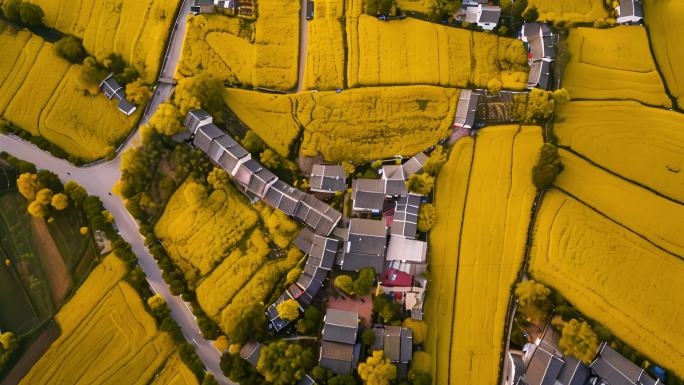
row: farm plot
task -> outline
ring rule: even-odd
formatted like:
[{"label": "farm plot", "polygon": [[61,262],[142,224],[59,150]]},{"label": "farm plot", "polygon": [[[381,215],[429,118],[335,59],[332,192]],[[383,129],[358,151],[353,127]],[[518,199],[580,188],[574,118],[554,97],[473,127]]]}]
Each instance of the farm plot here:
[{"label": "farm plot", "polygon": [[684,12],[684,2],[673,0],[644,1],[645,21],[648,27],[652,45],[656,60],[672,95],[677,98],[677,105],[684,110],[684,48],[681,43],[681,36],[684,36],[684,26],[681,22],[681,16]]},{"label": "farm plot", "polygon": [[296,99],[289,95],[263,93],[231,88],[227,88],[224,94],[224,102],[242,122],[263,139],[268,146],[284,157],[290,156],[290,148],[300,132],[300,127],[293,117],[296,112]]},{"label": "farm plot", "polygon": [[[496,383],[504,336],[504,328],[511,288],[521,267],[533,200],[536,192],[529,175],[542,142],[540,127],[494,126],[483,129],[476,140],[461,233],[456,286],[456,294],[450,352],[451,365],[448,383],[482,385]],[[437,378],[436,383],[446,383],[447,379]]]},{"label": "farm plot", "polygon": [[[115,103],[107,100],[103,95],[86,96],[79,83],[79,66],[71,64],[55,55],[52,44],[37,36],[26,37],[27,32],[19,32],[16,36],[4,31],[0,36],[0,45],[8,44],[21,52],[8,52],[9,56],[17,57],[14,63],[2,62],[11,69],[3,68],[0,72],[8,74],[0,84],[0,113],[3,117],[36,136],[40,136],[60,147],[68,154],[83,161],[94,161],[112,153],[118,143],[126,137],[139,117],[139,111],[128,118],[118,110]],[[25,41],[25,45],[14,44],[14,40]]]},{"label": "farm plot", "polygon": [[558,136],[560,145],[621,176],[644,186],[681,203],[684,203],[684,133],[684,116],[678,113],[658,108],[650,108],[635,102],[622,102],[603,101],[599,102],[570,102],[556,108],[557,121],[554,126],[554,133]]},{"label": "farm plot", "polygon": [[408,87],[368,88],[348,90],[341,93],[327,92],[300,95],[298,99],[297,112],[297,119],[304,129],[303,141],[300,151],[302,155],[310,156],[322,155],[326,161],[352,160],[362,162],[391,157],[397,155],[410,156],[431,146],[448,135],[455,111],[456,102],[459,94],[457,90],[428,86],[406,86]]},{"label": "farm plot", "polygon": [[562,84],[574,99],[632,99],[651,105],[669,108],[672,102],[665,92],[665,88],[652,58],[646,29],[627,26],[620,26],[615,28],[605,29],[583,28],[572,29],[567,41],[570,59],[564,69]]},{"label": "farm plot", "polygon": [[606,18],[610,16],[609,12],[604,4],[604,0],[529,0],[528,7],[532,6],[536,7],[539,13],[538,21],[548,21],[555,22],[562,21],[574,23],[593,22],[598,19]]},{"label": "farm plot", "polygon": [[344,0],[324,0],[315,2],[314,19],[308,22],[308,40],[307,61],[305,69],[305,85],[307,89],[329,90],[339,88],[344,88],[345,84],[346,59],[345,42]]},{"label": "farm plot", "polygon": [[410,13],[413,12],[426,15],[430,13],[430,9],[433,4],[433,1],[427,0],[397,0],[396,3],[397,7],[401,9],[402,11]]},{"label": "farm plot", "polygon": [[258,214],[249,207],[244,197],[232,185],[226,185],[226,189],[217,189],[207,196],[201,185],[187,180],[173,195],[167,204],[163,214],[155,226],[155,234],[163,243],[174,263],[182,270],[189,281],[194,282],[211,271],[223,260],[228,250],[242,240],[246,232],[257,224]]},{"label": "farm plot", "polygon": [[673,254],[684,257],[684,204],[679,203],[663,198],[648,190],[609,173],[594,166],[585,160],[562,149],[560,153],[565,170],[559,175],[554,183],[559,188],[585,204],[599,211],[607,217],[632,230],[657,246]]},{"label": "farm plot", "polygon": [[347,9],[346,28],[348,49],[347,68],[347,87],[389,85],[428,84],[455,87],[486,87],[489,80],[496,79],[502,83],[504,88],[513,89],[525,89],[528,70],[526,51],[521,41],[489,34],[444,26],[411,18],[386,23],[368,15],[358,15],[358,8]]},{"label": "farm plot", "polygon": [[205,71],[226,82],[249,87],[260,87],[281,90],[290,90],[296,86],[298,78],[299,32],[299,16],[300,2],[296,0],[275,0],[258,2],[258,20],[252,24],[242,19],[220,15],[205,15],[193,16],[189,18],[182,52],[177,71],[177,76],[189,77]]},{"label": "farm plot", "polygon": [[45,10],[45,20],[46,24],[67,34],[71,34],[81,38],[87,51],[101,60],[113,52],[119,54],[138,71],[146,82],[154,83],[162,61],[166,39],[171,30],[175,14],[180,1],[156,0],[124,0],[113,2],[90,0],[77,1],[59,0],[31,0]]},{"label": "farm plot", "polygon": [[465,137],[457,142],[451,151],[447,162],[440,171],[435,188],[435,202],[438,215],[437,220],[429,235],[429,268],[431,281],[425,305],[425,319],[429,324],[429,332],[424,344],[426,350],[431,356],[431,372],[434,378],[447,383],[449,375],[451,340],[453,324],[453,314],[461,228],[472,159],[474,143],[472,137]]},{"label": "farm plot", "polygon": [[166,363],[163,370],[161,372],[150,385],[199,385],[196,377],[180,359],[180,357],[175,353]]},{"label": "farm plot", "polygon": [[561,192],[552,190],[544,198],[534,228],[534,239],[531,251],[531,272],[535,278],[555,288],[583,313],[607,326],[615,335],[632,346],[637,346],[646,356],[672,370],[680,376],[684,376],[684,337],[680,331],[684,321],[684,298],[681,294],[684,290],[684,261],[646,241],[640,236]]},{"label": "farm plot", "polygon": [[128,271],[127,266],[114,255],[110,255],[95,269],[74,296],[55,317],[62,333],[21,382],[21,384],[66,384],[145,384],[149,383],[175,348],[171,338],[158,330],[154,318],[146,312],[145,307],[137,293],[123,278]]}]

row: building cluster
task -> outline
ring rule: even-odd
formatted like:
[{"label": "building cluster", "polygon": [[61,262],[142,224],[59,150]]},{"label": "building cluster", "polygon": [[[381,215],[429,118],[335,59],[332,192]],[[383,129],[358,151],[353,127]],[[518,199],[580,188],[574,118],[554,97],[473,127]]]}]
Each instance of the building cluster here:
[{"label": "building cluster", "polygon": [[132,115],[136,110],[135,106],[125,99],[125,91],[123,87],[116,81],[113,74],[109,74],[100,84],[99,87],[108,99],[110,100],[113,98],[119,100],[118,109],[123,113],[128,116]]},{"label": "building cluster", "polygon": [[528,77],[528,89],[534,88],[549,89],[551,78],[552,63],[556,58],[555,46],[557,39],[547,24],[534,22],[536,23],[525,23],[522,29],[521,40],[527,44],[528,50],[528,61],[530,65],[530,71]]},{"label": "building cluster", "polygon": [[489,0],[464,0],[461,4],[460,8],[454,16],[455,21],[466,22],[472,24],[476,24],[485,30],[490,31],[494,29],[498,24],[501,14],[501,7],[494,5],[489,5]]},{"label": "building cluster", "polygon": [[648,375],[645,370],[633,363],[613,349],[605,341],[600,344],[595,358],[589,366],[572,356],[564,355],[551,344],[543,339],[536,344],[528,343],[521,351],[509,351],[508,356],[510,370],[506,378],[505,385],[512,385],[664,385],[660,379],[655,379]]},{"label": "building cluster", "polygon": [[250,17],[254,16],[255,10],[255,5],[253,1],[249,0],[193,0],[190,9],[193,15],[214,13],[218,10],[220,10],[224,13],[237,16]]},{"label": "building cluster", "polygon": [[642,0],[619,0],[619,4],[616,8],[618,14],[617,23],[622,24],[639,24],[643,23],[643,9]]}]

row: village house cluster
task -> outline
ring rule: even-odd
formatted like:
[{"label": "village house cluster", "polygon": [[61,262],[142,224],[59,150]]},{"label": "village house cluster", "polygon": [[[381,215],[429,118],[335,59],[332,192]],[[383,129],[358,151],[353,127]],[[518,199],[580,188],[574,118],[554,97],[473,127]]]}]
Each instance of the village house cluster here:
[{"label": "village house cluster", "polygon": [[211,13],[215,13],[219,10],[224,13],[237,16],[250,17],[254,16],[255,4],[249,0],[193,0],[190,9],[194,15]]}]

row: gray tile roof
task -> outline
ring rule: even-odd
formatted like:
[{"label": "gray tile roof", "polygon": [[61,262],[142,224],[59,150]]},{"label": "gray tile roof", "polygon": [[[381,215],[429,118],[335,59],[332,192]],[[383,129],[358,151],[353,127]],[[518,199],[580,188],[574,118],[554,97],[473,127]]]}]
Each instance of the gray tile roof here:
[{"label": "gray tile roof", "polygon": [[390,359],[392,363],[407,363],[411,361],[413,352],[413,338],[411,329],[398,326],[392,326],[387,325],[383,326],[375,326],[373,330],[375,337],[374,343],[371,347],[372,350],[383,350],[386,358]]},{"label": "gray tile roof", "polygon": [[294,216],[303,222],[312,229],[316,234],[323,235],[327,235],[331,233],[337,224],[341,220],[342,214],[325,203],[308,194],[303,194],[295,211]]},{"label": "gray tile roof", "polygon": [[232,176],[237,170],[237,166],[241,163],[251,158],[251,154],[245,150],[242,146],[236,144],[228,148],[221,154],[219,159],[217,163]]},{"label": "gray tile roof", "polygon": [[529,385],[554,385],[557,378],[563,365],[563,360],[547,350],[542,346],[538,346],[535,350],[528,364],[525,375],[523,377],[524,381]]},{"label": "gray tile roof", "polygon": [[574,357],[565,355],[564,358],[565,362],[558,376],[558,382],[562,385],[586,385],[591,375],[591,371],[589,367]]},{"label": "gray tile roof", "polygon": [[313,298],[310,293],[301,288],[298,284],[299,283],[295,283],[290,286],[287,290],[292,298],[296,299],[299,303],[301,307],[308,307],[311,303]]},{"label": "gray tile roof", "polygon": [[286,290],[276,301],[267,308],[266,312],[269,318],[269,320],[273,326],[276,332],[281,330],[291,323],[291,321],[281,319],[279,315],[277,310],[277,306],[287,300],[292,299],[289,292]]},{"label": "gray tile roof", "polygon": [[257,172],[263,168],[263,166],[253,159],[250,159],[246,161],[239,164],[235,171],[233,176],[235,181],[243,186],[247,187],[252,179],[253,175]]},{"label": "gray tile roof", "polygon": [[354,359],[354,345],[339,343],[328,341],[322,341],[321,343],[320,360],[319,365],[336,373],[342,375],[349,375],[352,369],[352,362]]},{"label": "gray tile roof", "polygon": [[474,125],[479,98],[479,94],[470,90],[461,90],[454,120],[454,126],[459,128],[461,127],[470,128]]},{"label": "gray tile roof", "polygon": [[353,211],[373,211],[378,212],[382,210],[385,198],[385,186],[383,181],[378,179],[356,179],[352,181],[352,189]]},{"label": "gray tile roof", "polygon": [[345,244],[345,252],[352,253],[357,253],[384,257],[386,248],[386,229],[384,221],[380,220],[372,220],[368,219],[352,218],[350,221],[349,232]]},{"label": "gray tile roof", "polygon": [[478,23],[498,23],[500,16],[501,12],[501,8],[498,6],[488,6],[482,5],[482,12],[479,18]]},{"label": "gray tile roof", "polygon": [[347,311],[328,308],[324,320],[324,325],[322,333],[322,340],[327,341],[336,342],[353,345],[356,341],[359,319],[358,313],[356,312]]},{"label": "gray tile roof", "polygon": [[208,124],[199,128],[193,140],[193,145],[208,154],[210,150],[213,140],[225,134],[216,126],[212,124]]},{"label": "gray tile roof", "polygon": [[550,62],[542,60],[538,60],[531,63],[528,79],[528,88],[538,87],[542,89],[547,89],[549,84],[550,78]]},{"label": "gray tile roof", "polygon": [[340,165],[333,165],[315,164],[312,169],[309,186],[312,191],[327,192],[345,191],[347,187],[346,182],[346,174],[344,168]]},{"label": "gray tile roof", "polygon": [[136,107],[127,100],[125,98],[121,98],[118,104],[118,109],[123,113],[128,116],[132,115],[136,110]]},{"label": "gray tile roof", "polygon": [[294,241],[295,245],[307,255],[307,259],[306,264],[326,270],[330,270],[334,264],[339,244],[339,240],[333,238],[329,238],[315,234],[310,229],[304,228]]},{"label": "gray tile roof", "polygon": [[100,83],[99,87],[103,92],[108,99],[112,99],[114,97],[121,99],[126,96],[124,91],[123,93],[123,88],[115,79],[113,74],[110,74]]},{"label": "gray tile roof", "polygon": [[373,267],[376,272],[381,272],[384,264],[384,256],[373,255],[350,252],[347,252],[340,254],[339,263],[341,270],[350,271],[357,271],[367,267]]},{"label": "gray tile roof", "polygon": [[619,3],[620,8],[619,13],[619,17],[626,17],[630,16],[643,17],[643,8],[641,2],[637,0],[620,0]]},{"label": "gray tile roof", "polygon": [[199,109],[195,109],[188,112],[184,121],[184,125],[189,132],[196,133],[199,128],[205,125],[213,123],[213,117],[209,113],[204,110]]},{"label": "gray tile roof", "polygon": [[267,186],[276,180],[278,177],[266,168],[262,168],[253,174],[248,184],[247,189],[251,192],[260,197],[263,197]]},{"label": "gray tile roof", "polygon": [[419,152],[403,164],[402,165],[403,170],[406,177],[407,178],[416,173],[422,170],[423,166],[429,158],[423,152]]},{"label": "gray tile roof", "polygon": [[386,196],[404,196],[408,194],[405,182],[407,177],[405,176],[403,167],[400,165],[384,165],[382,168],[382,174],[381,179],[384,183],[384,192]]},{"label": "gray tile roof", "polygon": [[[209,148],[207,154],[212,161],[218,162],[223,155],[228,149],[237,145],[237,142],[233,138],[228,135],[224,134],[224,135],[214,138]],[[215,125],[211,124],[210,125],[202,127],[202,129],[206,127],[212,126],[217,129],[219,129]],[[230,173],[232,170],[225,170]]]},{"label": "gray tile roof", "polygon": [[258,363],[261,347],[261,343],[254,341],[249,341],[241,348],[240,352],[240,356],[247,361],[253,366],[256,367]]},{"label": "gray tile roof", "polygon": [[391,226],[391,234],[397,236],[414,239],[417,231],[417,223],[421,196],[416,194],[408,194],[408,196],[402,197],[396,202],[393,220]]},{"label": "gray tile roof", "polygon": [[416,263],[424,263],[426,259],[428,246],[426,242],[394,235],[389,238],[390,239],[386,254],[386,260],[391,261],[400,261]]},{"label": "gray tile roof", "polygon": [[304,197],[305,193],[279,180],[278,180],[268,188],[263,198],[263,201],[270,206],[281,211],[290,216],[294,216],[297,208],[301,199]]},{"label": "gray tile roof", "polygon": [[312,377],[307,374],[306,376],[305,374],[297,384],[298,385],[315,385],[316,383]]},{"label": "gray tile roof", "polygon": [[593,371],[606,382],[610,385],[643,385],[655,383],[653,379],[645,373],[645,371],[603,342],[599,347],[598,356],[590,366]]}]

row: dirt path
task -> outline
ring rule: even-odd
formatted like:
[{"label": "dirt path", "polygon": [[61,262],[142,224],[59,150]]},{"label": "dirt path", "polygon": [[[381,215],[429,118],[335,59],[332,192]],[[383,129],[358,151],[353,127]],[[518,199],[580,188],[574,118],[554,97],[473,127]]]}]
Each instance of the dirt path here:
[{"label": "dirt path", "polygon": [[40,259],[48,280],[55,305],[59,306],[71,288],[71,282],[69,272],[59,251],[50,233],[44,220],[39,218],[31,217],[31,226],[34,237],[34,244],[36,245]]}]

